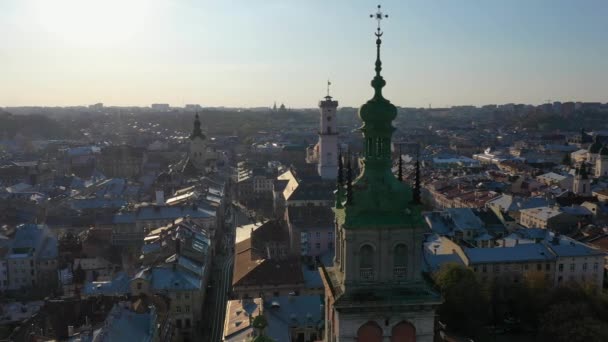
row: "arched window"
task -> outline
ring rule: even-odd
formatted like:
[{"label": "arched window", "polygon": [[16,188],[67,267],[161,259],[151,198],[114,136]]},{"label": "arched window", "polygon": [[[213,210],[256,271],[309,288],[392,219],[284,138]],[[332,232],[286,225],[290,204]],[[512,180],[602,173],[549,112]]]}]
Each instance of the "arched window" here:
[{"label": "arched window", "polygon": [[407,274],[407,265],[408,261],[407,248],[405,244],[400,243],[394,247],[393,256],[393,271],[395,279],[405,279]]},{"label": "arched window", "polygon": [[374,250],[372,246],[368,244],[361,246],[359,253],[359,258],[360,276],[361,280],[373,280],[374,276],[373,268],[374,264]]},{"label": "arched window", "polygon": [[416,342],[416,335],[415,328],[410,322],[402,321],[393,327],[391,335],[391,342]]},{"label": "arched window", "polygon": [[382,334],[382,330],[376,322],[370,321],[360,326],[357,332],[357,337],[356,342],[382,342],[383,338]]}]

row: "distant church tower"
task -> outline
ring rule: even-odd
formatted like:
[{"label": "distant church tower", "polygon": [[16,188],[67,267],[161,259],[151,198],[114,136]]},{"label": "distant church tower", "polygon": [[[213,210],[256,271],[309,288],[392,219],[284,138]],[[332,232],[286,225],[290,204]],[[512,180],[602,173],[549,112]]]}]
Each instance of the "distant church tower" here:
[{"label": "distant church tower", "polygon": [[190,142],[189,159],[198,170],[204,170],[206,165],[207,157],[207,147],[205,141],[206,138],[201,129],[201,125],[198,113],[195,116],[194,125],[192,133],[189,138]]},{"label": "distant church tower", "polygon": [[590,181],[585,164],[586,163],[582,163],[580,167],[576,169],[575,176],[573,183],[573,192],[578,195],[585,196],[591,196]]},{"label": "distant church tower", "polygon": [[330,83],[328,80],[328,91],[325,100],[319,101],[320,115],[319,142],[318,143],[318,174],[324,179],[336,179],[337,175],[337,160],[338,138],[336,114],[336,110],[338,105],[338,101],[334,101],[329,94],[329,87]]},{"label": "distant church tower", "polygon": [[595,164],[595,175],[597,178],[602,177],[608,177],[608,145],[604,145],[599,151]]},{"label": "distant church tower", "polygon": [[587,156],[587,162],[593,164],[595,164],[598,158],[601,147],[602,149],[602,145],[599,141],[598,135],[594,136],[593,143],[589,146]]},{"label": "distant church tower", "polygon": [[[359,115],[363,123],[362,130],[364,142],[363,169],[357,179],[353,180],[353,172],[348,162],[345,181],[339,169],[335,211],[336,222],[335,243],[336,248],[333,267],[321,267],[320,271],[325,288],[325,342],[384,342],[388,341],[411,342],[431,342],[434,338],[435,309],[443,301],[422,276],[422,245],[426,228],[419,204],[415,202],[412,187],[399,181],[392,173],[391,142],[394,129],[392,122],[397,114],[397,108],[382,96],[382,89],[386,83],[381,75],[382,65],[380,57],[381,33],[379,25],[376,42],[377,46],[376,74],[371,83],[374,90],[374,97],[360,108]],[[377,20],[385,17],[378,6]]]}]

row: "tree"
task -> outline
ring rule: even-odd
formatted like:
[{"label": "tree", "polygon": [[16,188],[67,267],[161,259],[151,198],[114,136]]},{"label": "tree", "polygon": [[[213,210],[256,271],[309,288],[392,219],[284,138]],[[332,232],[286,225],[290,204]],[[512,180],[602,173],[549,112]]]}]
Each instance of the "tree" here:
[{"label": "tree", "polygon": [[483,289],[472,270],[466,267],[454,263],[450,263],[442,266],[440,270],[435,274],[435,283],[439,288],[444,299],[444,303],[439,308],[438,312],[441,320],[453,329],[472,336],[478,335],[481,331],[483,326],[488,322],[489,314],[489,307],[488,300]]},{"label": "tree", "polygon": [[592,287],[584,287],[574,284],[559,287],[551,291],[546,300],[544,313],[539,315],[539,338],[543,341],[608,341],[608,300],[605,294]]},{"label": "tree", "polygon": [[564,342],[603,341],[608,341],[608,324],[595,318],[593,311],[587,303],[569,302],[562,302],[550,306],[547,311],[540,320],[541,323],[539,333],[541,340],[546,341]]},{"label": "tree", "polygon": [[565,154],[562,160],[562,164],[567,166],[571,166],[572,164],[571,156],[568,152],[567,154]]}]

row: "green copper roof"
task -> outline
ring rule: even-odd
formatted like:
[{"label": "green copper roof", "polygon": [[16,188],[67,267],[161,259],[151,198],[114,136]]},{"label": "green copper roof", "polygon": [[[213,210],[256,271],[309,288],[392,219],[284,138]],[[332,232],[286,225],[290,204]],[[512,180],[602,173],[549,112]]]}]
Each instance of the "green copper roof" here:
[{"label": "green copper roof", "polygon": [[423,223],[418,207],[412,203],[412,188],[397,180],[392,173],[391,142],[394,129],[392,122],[397,114],[397,108],[382,96],[382,88],[387,84],[381,75],[382,65],[380,57],[380,50],[382,33],[379,28],[376,34],[377,56],[375,64],[375,76],[371,82],[375,95],[360,108],[359,115],[364,124],[360,129],[363,134],[365,149],[363,159],[364,166],[362,172],[352,185],[352,191],[348,191],[347,183],[347,199],[342,210],[338,204],[336,208],[336,218],[347,228],[378,226],[388,226],[401,227],[410,225],[414,227]]}]

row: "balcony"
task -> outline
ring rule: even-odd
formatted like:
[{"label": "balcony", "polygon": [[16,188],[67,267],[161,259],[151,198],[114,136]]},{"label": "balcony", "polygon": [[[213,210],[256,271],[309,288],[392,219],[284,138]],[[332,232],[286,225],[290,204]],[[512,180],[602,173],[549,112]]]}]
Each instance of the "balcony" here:
[{"label": "balcony", "polygon": [[395,280],[405,280],[407,276],[407,268],[405,267],[394,267],[393,270],[393,276]]},{"label": "balcony", "polygon": [[374,279],[374,270],[371,268],[360,268],[360,279],[363,281],[373,281]]}]

